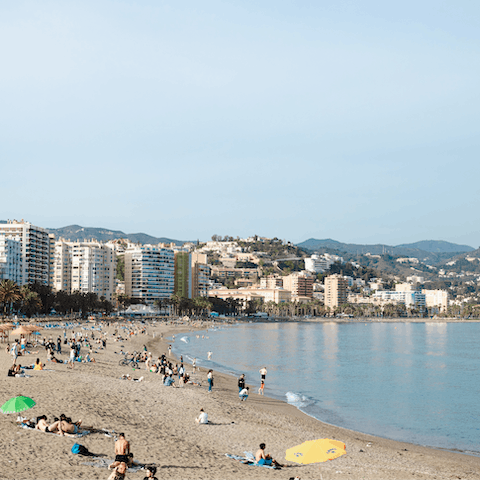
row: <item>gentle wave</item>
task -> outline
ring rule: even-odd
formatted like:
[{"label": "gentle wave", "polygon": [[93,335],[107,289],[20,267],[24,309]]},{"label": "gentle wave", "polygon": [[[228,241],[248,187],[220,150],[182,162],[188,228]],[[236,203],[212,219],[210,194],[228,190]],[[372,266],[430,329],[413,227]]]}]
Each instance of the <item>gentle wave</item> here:
[{"label": "gentle wave", "polygon": [[285,395],[288,403],[298,408],[303,408],[313,404],[316,402],[312,399],[301,394],[296,393],[292,392],[287,392]]},{"label": "gentle wave", "polygon": [[180,342],[181,341],[187,344],[190,343],[189,337],[185,336],[184,336],[180,338]]}]

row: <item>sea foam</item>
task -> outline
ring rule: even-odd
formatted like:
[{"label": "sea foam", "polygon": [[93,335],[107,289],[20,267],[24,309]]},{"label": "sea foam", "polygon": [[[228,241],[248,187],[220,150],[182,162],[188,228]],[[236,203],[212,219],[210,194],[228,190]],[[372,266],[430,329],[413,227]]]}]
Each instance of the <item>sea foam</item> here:
[{"label": "sea foam", "polygon": [[313,399],[311,399],[301,394],[296,393],[292,392],[287,392],[285,395],[287,399],[287,403],[288,403],[298,408],[300,408],[305,407],[314,403]]}]

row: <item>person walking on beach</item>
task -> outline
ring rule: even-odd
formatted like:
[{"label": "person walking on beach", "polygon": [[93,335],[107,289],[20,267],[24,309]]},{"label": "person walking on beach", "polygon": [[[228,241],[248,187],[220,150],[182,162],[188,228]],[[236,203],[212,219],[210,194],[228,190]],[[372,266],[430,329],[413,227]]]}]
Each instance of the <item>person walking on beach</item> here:
[{"label": "person walking on beach", "polygon": [[192,364],[193,369],[193,373],[196,373],[196,358],[194,358]]},{"label": "person walking on beach", "polygon": [[239,394],[245,387],[245,375],[243,374],[242,373],[238,380],[238,382]]},{"label": "person walking on beach", "polygon": [[212,352],[210,351],[208,352],[207,353],[207,359],[210,360],[212,356]]},{"label": "person walking on beach", "polygon": [[213,371],[214,370],[210,369],[207,376],[208,384],[209,385],[208,392],[211,393],[213,385]]},{"label": "person walking on beach", "polygon": [[263,367],[263,368],[259,370],[259,372],[261,376],[261,381],[262,379],[264,383],[265,382],[267,371],[266,367]]}]

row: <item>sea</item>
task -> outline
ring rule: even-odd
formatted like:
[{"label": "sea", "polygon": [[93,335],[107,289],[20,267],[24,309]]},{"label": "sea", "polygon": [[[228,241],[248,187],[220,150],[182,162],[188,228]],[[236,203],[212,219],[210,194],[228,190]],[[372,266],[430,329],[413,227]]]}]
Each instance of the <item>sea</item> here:
[{"label": "sea", "polygon": [[[480,455],[480,323],[402,323],[353,320],[341,323],[285,322],[243,323],[177,335],[173,344],[173,352],[191,361],[195,357],[199,366],[237,376],[244,372],[248,384],[258,387],[260,383],[259,368],[267,367],[265,394],[288,402],[307,414],[323,422],[380,437],[476,455]],[[206,359],[209,351],[213,353],[211,359]]]}]

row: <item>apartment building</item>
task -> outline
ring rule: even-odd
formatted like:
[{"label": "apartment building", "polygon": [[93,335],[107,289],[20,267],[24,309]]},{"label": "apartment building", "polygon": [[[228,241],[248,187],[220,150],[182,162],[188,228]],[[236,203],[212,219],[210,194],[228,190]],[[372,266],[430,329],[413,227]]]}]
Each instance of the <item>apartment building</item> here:
[{"label": "apartment building", "polygon": [[175,262],[173,250],[158,247],[150,245],[143,245],[130,248],[125,251],[125,294],[130,297],[141,300],[143,303],[152,304],[156,300],[164,298],[170,298],[174,292],[174,280]]},{"label": "apartment building", "polygon": [[270,289],[283,288],[283,278],[279,276],[275,275],[270,275],[266,277],[262,277],[260,280],[260,287]]},{"label": "apartment building", "polygon": [[210,282],[209,278],[210,268],[207,264],[207,255],[200,253],[175,252],[175,282],[174,293],[182,297],[193,298],[200,296],[206,296]]},{"label": "apartment building", "polygon": [[[12,243],[3,241],[0,252],[0,256],[4,259],[2,262],[3,271],[2,275],[7,276],[11,274],[17,278],[16,283],[23,285],[36,282],[46,285],[50,283],[50,243],[48,231],[40,227],[35,226],[28,222],[22,221],[10,220],[6,223],[0,224],[0,237],[4,240],[10,240],[18,242],[20,251],[20,258],[13,252],[18,249]],[[15,262],[15,267],[10,263]]]},{"label": "apartment building", "polygon": [[314,277],[308,274],[303,273],[293,273],[287,276],[283,277],[283,288],[291,292],[292,297],[306,297],[313,298],[313,287]]},{"label": "apartment building", "polygon": [[449,301],[449,296],[447,290],[429,290],[423,289],[421,293],[425,295],[425,303],[427,308],[432,311],[429,313],[441,313],[446,311],[448,307]]},{"label": "apartment building", "polygon": [[326,306],[332,309],[341,305],[347,302],[347,289],[348,283],[346,279],[341,275],[335,274],[329,276],[325,278],[325,283],[324,302]]},{"label": "apartment building", "polygon": [[61,290],[70,293],[77,291],[83,293],[94,293],[112,302],[115,291],[116,263],[116,255],[113,247],[96,241],[72,242],[61,239],[55,242],[54,269],[54,276],[52,284],[53,289],[57,291]]},{"label": "apartment building", "polygon": [[192,294],[193,298],[200,296],[206,297],[207,295],[210,282],[210,267],[207,263],[207,255],[200,253],[191,253],[192,273]]},{"label": "apartment building", "polygon": [[314,254],[309,258],[304,258],[305,266],[305,270],[314,273],[322,273],[326,271],[336,262],[344,263],[344,259],[339,256],[326,253],[321,255]]},{"label": "apartment building", "polygon": [[280,303],[289,302],[291,299],[291,293],[287,290],[277,288],[273,289],[253,288],[227,289],[222,287],[222,289],[212,290],[209,291],[209,296],[220,298],[225,300],[230,298],[242,301],[246,306],[246,302],[253,300],[261,300],[265,303],[271,302]]},{"label": "apartment building", "polygon": [[426,305],[425,296],[426,295],[419,291],[407,290],[401,291],[378,291],[373,294],[371,298],[374,302],[376,301],[384,304],[387,303],[394,303],[403,304],[408,307],[415,307],[424,308]]},{"label": "apartment building", "polygon": [[18,284],[21,284],[22,278],[22,255],[21,242],[17,240],[14,240],[3,235],[0,235],[0,280],[11,280]]}]

